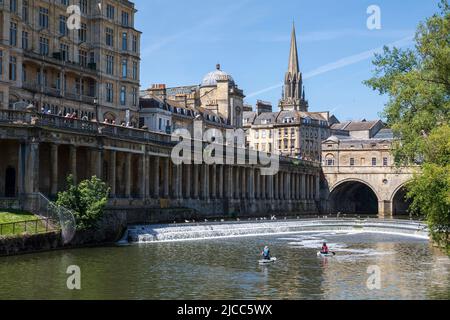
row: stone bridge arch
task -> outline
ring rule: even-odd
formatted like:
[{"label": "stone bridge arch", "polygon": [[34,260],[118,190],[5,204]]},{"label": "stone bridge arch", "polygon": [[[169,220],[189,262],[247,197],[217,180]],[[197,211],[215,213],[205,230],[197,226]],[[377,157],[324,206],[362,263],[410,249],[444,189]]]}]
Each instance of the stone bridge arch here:
[{"label": "stone bridge arch", "polygon": [[[403,215],[408,214],[408,207],[410,203],[405,199],[405,186],[412,179],[414,172],[414,168],[377,167],[375,168],[361,167],[363,168],[353,167],[325,166],[323,169],[324,177],[322,194],[324,199],[324,210],[330,213],[339,213],[377,214],[383,216]],[[367,208],[364,208],[364,203],[367,203]]]},{"label": "stone bridge arch", "polygon": [[339,212],[344,213],[377,215],[379,212],[379,204],[381,197],[378,193],[377,189],[368,182],[358,178],[348,178],[338,182],[330,187],[328,199],[331,211],[335,213]]}]

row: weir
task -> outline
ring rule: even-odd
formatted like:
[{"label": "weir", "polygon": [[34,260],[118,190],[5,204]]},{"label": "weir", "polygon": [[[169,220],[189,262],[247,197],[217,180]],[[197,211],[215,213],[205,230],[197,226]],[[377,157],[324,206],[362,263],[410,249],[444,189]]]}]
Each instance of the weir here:
[{"label": "weir", "polygon": [[[142,225],[130,226],[126,233],[127,241],[133,243],[149,243],[175,241],[200,240],[208,239],[283,234],[319,232],[330,232],[385,233],[424,238],[428,239],[429,237],[427,226],[421,222],[404,220],[364,219],[300,219],[296,220],[274,221],[231,222],[191,224],[187,223],[182,225]],[[121,242],[123,245],[125,238]]]}]

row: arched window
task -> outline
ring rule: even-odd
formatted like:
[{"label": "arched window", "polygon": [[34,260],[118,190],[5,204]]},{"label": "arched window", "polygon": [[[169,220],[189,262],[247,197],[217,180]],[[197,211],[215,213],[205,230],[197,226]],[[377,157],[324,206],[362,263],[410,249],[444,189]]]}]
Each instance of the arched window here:
[{"label": "arched window", "polygon": [[335,166],[335,158],[333,154],[328,154],[325,158],[325,166]]}]

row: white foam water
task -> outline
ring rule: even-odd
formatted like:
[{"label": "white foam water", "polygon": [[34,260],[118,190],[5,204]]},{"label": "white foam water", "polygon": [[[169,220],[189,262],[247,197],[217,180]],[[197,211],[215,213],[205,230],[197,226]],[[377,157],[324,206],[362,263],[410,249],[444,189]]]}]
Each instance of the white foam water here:
[{"label": "white foam water", "polygon": [[[332,219],[310,220],[303,220],[266,221],[252,222],[236,222],[185,224],[159,225],[143,225],[133,226],[128,229],[127,240],[133,243],[146,243],[180,241],[212,239],[232,237],[241,237],[275,235],[297,235],[287,237],[293,246],[302,246],[311,248],[316,247],[319,243],[324,241],[327,236],[339,234],[359,233],[364,232],[398,234],[413,237],[428,238],[426,226],[418,222],[411,221],[397,220],[366,219],[362,220],[356,219]],[[311,232],[315,232],[314,236],[310,235]],[[309,233],[308,235],[300,235],[302,234]]]}]

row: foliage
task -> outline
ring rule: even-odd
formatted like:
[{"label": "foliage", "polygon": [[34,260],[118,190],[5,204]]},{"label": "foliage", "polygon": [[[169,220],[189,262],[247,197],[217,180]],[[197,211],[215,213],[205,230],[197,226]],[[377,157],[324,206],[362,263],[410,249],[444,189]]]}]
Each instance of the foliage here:
[{"label": "foliage", "polygon": [[413,209],[425,215],[430,225],[434,238],[439,241],[445,240],[448,246],[448,229],[450,225],[449,213],[450,209],[449,167],[450,155],[450,130],[449,126],[450,110],[450,6],[447,0],[441,0],[440,11],[419,25],[415,38],[415,47],[410,49],[384,48],[383,54],[377,54],[373,62],[375,66],[374,76],[364,83],[380,93],[388,95],[389,99],[384,111],[383,116],[398,138],[394,146],[394,157],[398,165],[421,164],[424,170],[409,185],[409,196],[413,201]]},{"label": "foliage", "polygon": [[78,230],[82,230],[95,229],[97,226],[97,222],[102,218],[105,207],[107,203],[108,197],[110,191],[106,184],[96,177],[95,176],[88,180],[83,181],[76,185],[73,176],[71,175],[67,178],[68,190],[58,194],[57,205],[62,206],[74,211],[76,221]]}]

